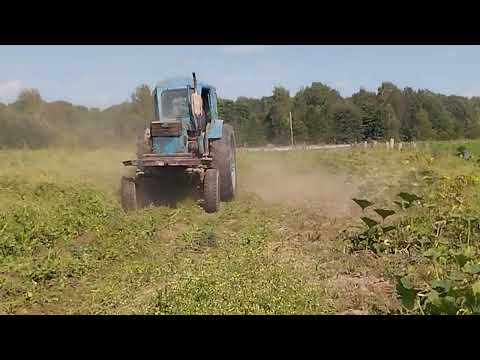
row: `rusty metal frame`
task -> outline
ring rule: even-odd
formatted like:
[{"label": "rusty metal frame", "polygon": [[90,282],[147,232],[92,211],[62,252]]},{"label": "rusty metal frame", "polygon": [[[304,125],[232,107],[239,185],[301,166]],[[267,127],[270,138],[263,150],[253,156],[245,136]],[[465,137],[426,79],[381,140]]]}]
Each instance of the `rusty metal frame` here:
[{"label": "rusty metal frame", "polygon": [[168,166],[191,167],[201,167],[199,166],[209,167],[211,166],[212,158],[208,157],[199,158],[193,157],[193,154],[170,154],[166,155],[156,154],[146,154],[140,159],[123,161],[124,166],[152,167],[164,167]]}]

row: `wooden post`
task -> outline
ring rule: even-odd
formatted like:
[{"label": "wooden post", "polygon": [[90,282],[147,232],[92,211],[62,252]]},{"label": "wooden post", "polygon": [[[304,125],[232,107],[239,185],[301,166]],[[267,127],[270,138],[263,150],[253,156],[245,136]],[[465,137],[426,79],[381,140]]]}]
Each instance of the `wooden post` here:
[{"label": "wooden post", "polygon": [[292,116],[291,111],[289,112],[290,124],[291,140],[291,145],[293,148],[294,144],[293,127]]}]

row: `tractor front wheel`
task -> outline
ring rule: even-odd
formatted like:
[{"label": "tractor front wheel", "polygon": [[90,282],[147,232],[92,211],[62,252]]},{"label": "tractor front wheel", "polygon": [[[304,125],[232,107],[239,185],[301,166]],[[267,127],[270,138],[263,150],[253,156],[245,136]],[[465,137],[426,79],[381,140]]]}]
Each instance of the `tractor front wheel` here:
[{"label": "tractor front wheel", "polygon": [[215,169],[207,169],[204,176],[203,187],[204,204],[202,205],[207,213],[213,213],[217,211],[219,207],[220,195],[219,176],[219,172]]},{"label": "tractor front wheel", "polygon": [[135,179],[131,177],[122,177],[121,182],[121,202],[122,208],[126,211],[133,210],[137,209],[137,205],[136,186]]}]

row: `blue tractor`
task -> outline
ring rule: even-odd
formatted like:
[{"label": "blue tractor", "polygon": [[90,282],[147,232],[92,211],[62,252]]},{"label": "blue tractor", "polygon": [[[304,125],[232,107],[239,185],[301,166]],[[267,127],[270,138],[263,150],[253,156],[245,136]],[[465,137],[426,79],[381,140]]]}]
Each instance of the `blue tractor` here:
[{"label": "blue tractor", "polygon": [[122,162],[126,166],[135,166],[135,175],[121,177],[121,203],[124,210],[133,210],[155,202],[171,195],[173,187],[181,185],[197,194],[206,212],[212,213],[218,210],[220,201],[229,201],[234,198],[236,190],[236,147],[233,127],[218,118],[217,95],[215,87],[197,81],[194,72],[192,80],[169,80],[158,83],[153,90],[154,106],[154,119],[147,126],[143,138],[137,146],[137,159]]}]

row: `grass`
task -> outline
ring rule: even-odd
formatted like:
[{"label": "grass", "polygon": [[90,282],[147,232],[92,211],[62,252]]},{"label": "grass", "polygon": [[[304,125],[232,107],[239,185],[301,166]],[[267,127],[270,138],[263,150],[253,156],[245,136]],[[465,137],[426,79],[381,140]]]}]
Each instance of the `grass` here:
[{"label": "grass", "polygon": [[119,164],[128,154],[107,149],[103,155],[97,151],[72,154],[62,150],[56,151],[12,151],[1,153],[6,164],[0,177],[1,230],[0,235],[0,311],[4,313],[184,313],[321,313],[333,311],[323,298],[323,291],[306,283],[301,275],[282,265],[263,251],[274,237],[271,217],[247,194],[234,203],[223,204],[220,213],[209,215],[189,200],[180,203],[177,208],[157,207],[126,214],[120,209],[117,196],[119,178],[122,171]]},{"label": "grass", "polygon": [[[348,215],[336,215],[330,205],[321,204],[316,207],[271,203],[265,200],[255,183],[267,181],[289,187],[304,187],[305,200],[317,195],[329,195],[333,184],[320,182],[323,176],[342,176],[346,184],[354,185],[354,196],[372,199],[377,205],[387,206],[400,190],[431,196],[441,210],[450,211],[456,199],[448,194],[460,195],[464,205],[462,211],[473,213],[479,209],[480,194],[473,182],[456,191],[449,182],[424,180],[429,177],[454,179],[459,176],[477,176],[478,164],[454,156],[455,145],[431,144],[432,153],[423,149],[399,151],[375,149],[257,153],[238,152],[239,197],[232,203],[222,203],[219,213],[207,214],[190,199],[183,200],[175,207],[153,207],[126,214],[120,209],[118,195],[120,176],[126,172],[120,162],[134,155],[132,150],[105,149],[92,151],[59,149],[39,150],[8,150],[0,152],[0,268],[0,313],[135,314],[287,314],[335,313],[352,310],[387,313],[401,310],[394,276],[410,266],[410,271],[428,278],[429,265],[408,257],[378,254],[367,251],[349,251],[350,241],[341,235],[343,229],[362,224],[354,203]],[[435,214],[426,208],[419,208],[400,215],[395,221],[413,224],[414,233],[430,234]],[[466,145],[476,155],[480,143],[471,143]],[[294,185],[282,174],[296,174]],[[302,179],[319,186],[308,190]],[[450,236],[466,233],[452,229]]]},{"label": "grass", "polygon": [[465,140],[461,141],[455,141],[433,142],[429,144],[433,153],[445,153],[454,154],[456,150],[460,146],[466,146],[476,157],[480,156],[480,142],[476,140]]}]

